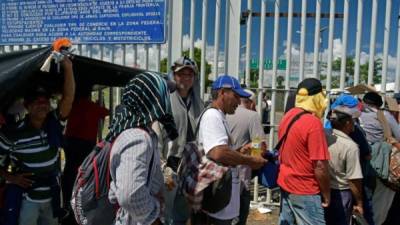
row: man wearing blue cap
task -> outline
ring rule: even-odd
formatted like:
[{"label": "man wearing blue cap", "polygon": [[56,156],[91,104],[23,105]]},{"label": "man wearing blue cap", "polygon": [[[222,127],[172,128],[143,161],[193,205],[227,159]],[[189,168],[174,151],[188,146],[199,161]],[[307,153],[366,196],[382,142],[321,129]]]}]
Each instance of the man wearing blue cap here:
[{"label": "man wearing blue cap", "polygon": [[239,173],[236,166],[241,165],[248,165],[253,169],[257,169],[263,166],[267,161],[260,157],[252,157],[241,153],[247,152],[250,148],[249,144],[238,149],[234,149],[229,127],[226,118],[226,114],[233,114],[240,103],[240,98],[247,98],[251,96],[242,89],[238,81],[234,77],[227,75],[222,75],[212,84],[212,107],[203,113],[199,127],[198,142],[202,145],[207,156],[218,163],[231,167],[232,178],[231,199],[227,206],[220,211],[215,213],[207,213],[206,218],[207,224],[222,225],[231,225],[233,219],[239,216],[240,200],[240,186]]}]

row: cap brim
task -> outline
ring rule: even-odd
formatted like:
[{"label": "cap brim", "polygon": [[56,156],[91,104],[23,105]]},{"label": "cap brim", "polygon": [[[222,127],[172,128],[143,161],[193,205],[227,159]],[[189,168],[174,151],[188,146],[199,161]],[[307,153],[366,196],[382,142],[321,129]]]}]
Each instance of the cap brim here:
[{"label": "cap brim", "polygon": [[249,98],[251,95],[245,91],[245,90],[241,88],[236,88],[238,89],[232,89],[233,91],[241,97],[244,98]]},{"label": "cap brim", "polygon": [[196,73],[196,69],[192,66],[188,65],[182,65],[184,66],[180,66],[176,68],[175,68],[174,72],[177,72],[185,68],[189,68],[190,69],[194,72]]}]

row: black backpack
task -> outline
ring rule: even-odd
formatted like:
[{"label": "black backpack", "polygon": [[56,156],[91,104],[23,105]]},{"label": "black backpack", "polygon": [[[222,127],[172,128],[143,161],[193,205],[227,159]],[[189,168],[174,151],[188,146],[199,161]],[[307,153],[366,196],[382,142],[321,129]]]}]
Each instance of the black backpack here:
[{"label": "black backpack", "polygon": [[[113,143],[103,141],[96,145],[90,154],[85,159],[78,169],[78,173],[74,185],[71,200],[71,206],[75,216],[76,221],[81,225],[96,225],[100,224],[105,225],[109,225],[113,224],[119,206],[110,202],[108,198],[108,194],[109,192],[111,179],[110,170],[110,156],[113,144]],[[151,158],[149,171],[147,179],[147,186],[149,182],[154,158],[154,152]],[[126,149],[132,147],[132,143],[123,148]]]}]

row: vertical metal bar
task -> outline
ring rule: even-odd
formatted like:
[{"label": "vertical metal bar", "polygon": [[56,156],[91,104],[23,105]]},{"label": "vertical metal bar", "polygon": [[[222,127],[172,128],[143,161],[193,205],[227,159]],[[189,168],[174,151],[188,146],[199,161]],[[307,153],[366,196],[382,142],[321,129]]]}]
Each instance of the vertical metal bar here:
[{"label": "vertical metal bar", "polygon": [[304,78],[304,69],[305,57],[304,59],[305,54],[305,50],[306,32],[306,22],[307,4],[307,0],[302,0],[302,10],[301,23],[301,27],[300,54],[300,62],[299,69],[300,67],[299,76],[299,81],[303,80]]},{"label": "vertical metal bar", "polygon": [[200,91],[201,99],[204,99],[205,87],[205,78],[206,62],[206,58],[207,32],[207,14],[208,0],[203,0],[202,17],[202,42],[201,61],[201,70],[200,83],[201,81],[200,87]]},{"label": "vertical metal bar", "polygon": [[392,0],[386,0],[386,12],[385,21],[384,40],[383,52],[382,71],[381,89],[381,93],[384,94],[386,93],[387,74],[389,47],[390,26],[391,18],[391,14]]},{"label": "vertical metal bar", "polygon": [[357,17],[358,18],[357,23],[356,42],[355,56],[354,75],[354,86],[358,85],[359,84],[360,76],[360,57],[361,47],[362,29],[363,9],[363,0],[358,0],[358,4]]},{"label": "vertical metal bar", "polygon": [[397,53],[397,62],[396,66],[395,83],[395,91],[397,94],[400,90],[400,16],[398,19],[398,25],[397,23],[398,28],[398,32]]},{"label": "vertical metal bar", "polygon": [[194,59],[194,42],[195,36],[194,38],[195,26],[195,8],[196,0],[191,0],[190,23],[190,58],[193,59]]},{"label": "vertical metal bar", "polygon": [[155,46],[156,62],[156,66],[155,70],[158,72],[160,72],[161,65],[160,64],[161,57],[160,44],[156,44]]},{"label": "vertical metal bar", "polygon": [[326,88],[328,92],[328,95],[331,89],[332,73],[333,50],[334,27],[334,22],[335,18],[334,17],[336,2],[336,0],[330,0],[330,9],[329,28],[328,48],[327,76]]},{"label": "vertical metal bar", "polygon": [[82,55],[82,45],[80,44],[78,44],[77,49],[78,53],[76,54],[81,55]]},{"label": "vertical metal bar", "polygon": [[376,35],[377,12],[378,8],[378,4],[377,0],[372,0],[373,3],[372,8],[371,26],[370,45],[368,73],[368,85],[369,85],[373,84],[374,68],[375,49]]},{"label": "vertical metal bar", "polygon": [[347,44],[348,34],[348,28],[349,8],[349,0],[344,0],[344,20],[343,25],[342,42],[343,40],[342,49],[341,63],[340,80],[340,90],[343,91],[345,87],[346,69]]},{"label": "vertical metal bar", "polygon": [[313,75],[314,77],[319,79],[320,78],[319,69],[319,58],[320,38],[320,30],[321,10],[321,0],[316,0],[316,20],[315,24],[314,41],[314,47],[313,66]]},{"label": "vertical metal bar", "polygon": [[[133,61],[135,69],[137,66],[138,68],[138,56],[137,52],[138,52],[137,44],[134,44],[133,47]],[[168,68],[168,63],[167,66]]]},{"label": "vertical metal bar", "polygon": [[[270,130],[269,139],[269,146],[274,146],[275,127],[276,99],[277,89],[276,91],[277,85],[276,86],[277,80],[277,71],[278,55],[279,33],[280,4],[280,0],[275,0],[275,8],[274,25],[273,58],[273,66],[272,87],[271,103],[270,120],[270,124],[272,125]],[[271,191],[268,191],[267,194],[267,199],[266,197],[267,204],[271,204]]]},{"label": "vertical metal bar", "polygon": [[182,53],[182,49],[183,19],[183,2],[185,1],[179,0],[178,1],[174,1],[172,9],[173,13],[172,19],[173,23],[172,30],[172,45],[169,47],[173,48],[170,50],[172,51],[171,60],[175,61],[177,59],[181,57]]},{"label": "vertical metal bar", "polygon": [[[99,128],[98,135],[99,139],[102,139],[103,134],[102,133],[104,124],[104,120],[100,120],[99,123]],[[98,101],[101,106],[104,106],[103,96],[103,92],[101,88],[98,92]],[[99,45],[100,49],[100,60],[104,60],[104,47],[103,45]]]},{"label": "vertical metal bar", "polygon": [[218,75],[218,64],[219,50],[220,32],[220,20],[221,4],[221,0],[216,0],[216,4],[215,21],[214,41],[214,59],[213,72],[214,72],[213,76],[213,80],[217,80],[216,79]]},{"label": "vertical metal bar", "polygon": [[[114,115],[114,104],[115,106],[114,97],[114,89],[115,88],[111,87],[109,89],[109,105],[110,119],[109,121],[110,123]],[[115,63],[115,45],[111,45],[110,58],[111,63]]]},{"label": "vertical metal bar", "polygon": [[230,0],[226,0],[226,8],[225,25],[225,39],[224,43],[225,47],[224,52],[225,50],[224,67],[224,73],[227,74],[228,74],[229,62],[229,30],[230,12],[229,14],[230,8]]},{"label": "vertical metal bar", "polygon": [[149,48],[148,44],[144,44],[145,56],[145,69],[148,70],[149,70]]},{"label": "vertical metal bar", "polygon": [[229,27],[228,52],[228,60],[227,73],[235,77],[241,82],[239,78],[240,60],[240,32],[241,34],[240,25],[241,3],[241,1],[228,0],[230,1],[229,7],[229,18]]},{"label": "vertical metal bar", "polygon": [[172,33],[173,15],[173,0],[169,0],[169,4],[168,11],[169,9],[168,24],[168,45],[167,62],[167,69],[168,67],[168,66],[172,65],[172,43],[173,41],[172,36],[173,38]]},{"label": "vertical metal bar", "polygon": [[251,46],[251,42],[252,22],[252,11],[253,7],[252,6],[253,2],[252,0],[248,0],[247,4],[247,8],[249,13],[249,15],[247,19],[246,36],[246,58],[245,79],[245,83],[248,88],[250,88],[251,81],[250,72],[251,72],[250,68]]},{"label": "vertical metal bar", "polygon": [[287,40],[286,53],[287,51],[286,58],[287,64],[285,76],[285,109],[286,107],[287,99],[289,94],[290,88],[290,81],[291,65],[291,61],[292,57],[291,52],[292,48],[292,44],[293,16],[293,0],[289,0],[288,5],[288,16],[287,35]]},{"label": "vertical metal bar", "polygon": [[[266,1],[268,0],[262,0],[261,3],[261,13],[262,17],[261,15],[260,27],[260,43],[259,64],[259,75],[258,86],[259,90],[258,95],[258,101],[257,110],[260,115],[261,118],[262,114],[262,106],[263,94],[262,87],[263,89],[264,67],[264,56],[265,36],[265,21],[266,5]],[[253,199],[256,203],[258,200],[258,180],[254,178],[254,199]]]},{"label": "vertical metal bar", "polygon": [[1,54],[5,53],[4,46],[0,45],[0,54]]}]

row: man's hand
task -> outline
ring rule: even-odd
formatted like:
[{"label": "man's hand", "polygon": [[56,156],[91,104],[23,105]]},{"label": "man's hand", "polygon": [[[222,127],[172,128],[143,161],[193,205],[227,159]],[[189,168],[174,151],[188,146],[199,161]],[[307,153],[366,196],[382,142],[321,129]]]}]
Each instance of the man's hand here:
[{"label": "man's hand", "polygon": [[20,173],[22,174],[9,175],[9,177],[7,179],[8,181],[21,187],[25,189],[31,187],[34,182],[34,181],[28,178],[34,174],[31,173]]},{"label": "man's hand", "polygon": [[165,185],[168,191],[172,191],[176,185],[174,180],[170,175],[167,179],[166,177],[165,184]]},{"label": "man's hand", "polygon": [[324,195],[323,193],[322,198],[322,202],[321,204],[323,208],[327,208],[330,204],[330,194],[329,194]]},{"label": "man's hand", "polygon": [[251,159],[249,163],[248,164],[252,170],[256,170],[260,168],[265,165],[268,161],[265,159],[259,156],[254,156],[256,157],[251,157]]},{"label": "man's hand", "polygon": [[239,152],[245,155],[250,155],[251,149],[251,143],[249,143],[243,146],[239,149]]},{"label": "man's hand", "polygon": [[356,214],[363,215],[364,213],[363,209],[363,205],[362,203],[358,203],[358,204],[353,206],[353,213]]}]

